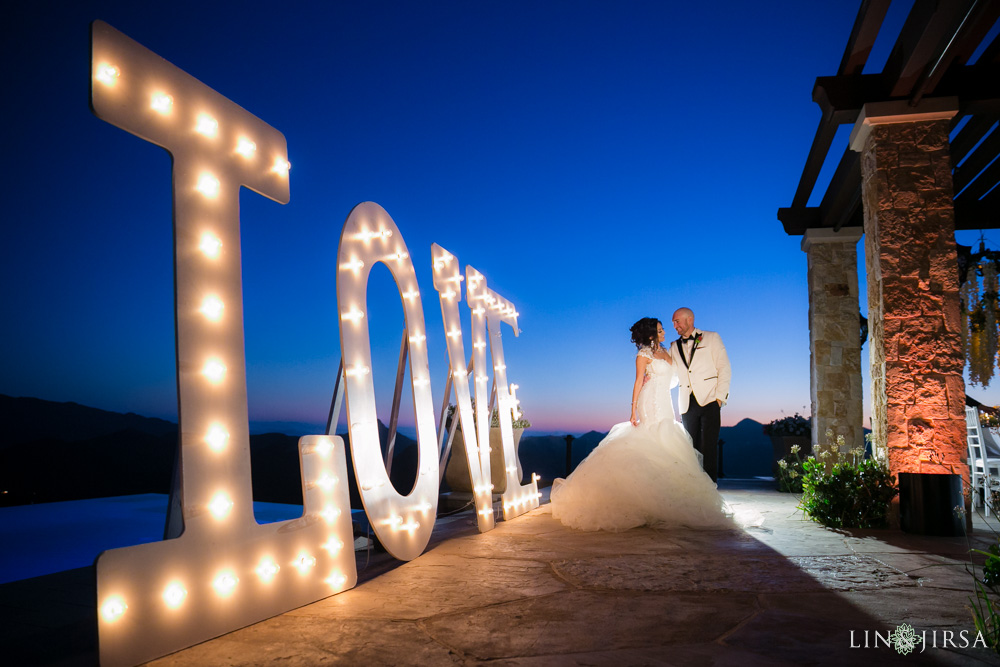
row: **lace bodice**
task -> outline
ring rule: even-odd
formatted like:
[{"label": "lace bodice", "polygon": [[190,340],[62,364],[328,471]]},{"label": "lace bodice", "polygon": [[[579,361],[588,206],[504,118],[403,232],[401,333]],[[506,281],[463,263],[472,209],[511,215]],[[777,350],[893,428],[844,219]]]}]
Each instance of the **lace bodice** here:
[{"label": "lace bodice", "polygon": [[668,377],[674,373],[673,366],[670,362],[654,356],[653,349],[649,347],[644,347],[639,350],[638,355],[651,361],[646,367],[645,372],[647,376],[667,375]]}]

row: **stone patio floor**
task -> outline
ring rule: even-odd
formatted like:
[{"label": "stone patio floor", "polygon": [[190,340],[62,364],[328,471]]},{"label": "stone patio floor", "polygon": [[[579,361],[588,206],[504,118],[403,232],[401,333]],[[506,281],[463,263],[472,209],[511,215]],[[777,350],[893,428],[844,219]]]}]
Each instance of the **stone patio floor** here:
[{"label": "stone patio floor", "polygon": [[[719,486],[735,510],[755,510],[766,517],[763,526],[742,531],[655,530],[643,528],[615,534],[574,532],[553,519],[548,505],[480,535],[471,512],[440,519],[425,554],[405,564],[382,553],[359,553],[359,583],[354,589],[148,663],[159,667],[221,665],[728,665],[818,665],[851,663],[971,665],[1000,663],[993,651],[972,645],[976,637],[971,611],[973,580],[969,572],[969,549],[994,543],[997,523],[976,517],[970,539],[920,536],[894,531],[833,531],[806,520],[796,508],[797,498],[756,485],[725,481]],[[88,665],[96,662],[94,591],[91,567],[0,585],[0,651],[4,664]],[[927,641],[907,656],[876,642],[905,622]]]}]

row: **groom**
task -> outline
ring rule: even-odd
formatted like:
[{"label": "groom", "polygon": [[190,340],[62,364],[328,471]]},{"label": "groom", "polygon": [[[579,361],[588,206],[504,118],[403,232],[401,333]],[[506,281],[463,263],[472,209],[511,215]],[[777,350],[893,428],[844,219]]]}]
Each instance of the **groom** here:
[{"label": "groom", "polygon": [[674,312],[672,322],[680,338],[671,344],[670,351],[680,378],[679,399],[679,408],[685,428],[692,437],[694,446],[703,456],[703,468],[713,481],[717,481],[718,465],[718,442],[721,425],[721,407],[728,399],[731,371],[727,353],[718,333],[694,328],[694,312],[688,308],[681,308]]}]

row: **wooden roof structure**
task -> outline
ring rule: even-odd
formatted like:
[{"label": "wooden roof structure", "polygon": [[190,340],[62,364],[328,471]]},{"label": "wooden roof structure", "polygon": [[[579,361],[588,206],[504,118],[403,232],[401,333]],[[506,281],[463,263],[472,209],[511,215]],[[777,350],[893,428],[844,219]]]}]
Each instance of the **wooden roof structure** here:
[{"label": "wooden roof structure", "polygon": [[[957,97],[959,113],[952,119],[952,140],[950,144],[953,172],[956,229],[1000,229],[1000,126],[1000,38],[993,38],[974,62],[969,62],[1000,17],[1000,0],[915,0],[881,73],[862,74],[892,0],[863,0],[836,75],[816,78],[812,99],[822,108],[822,116],[790,208],[780,208],[777,215],[788,235],[801,235],[811,228],[834,229],[863,225],[860,153],[846,148],[818,207],[807,206],[839,126],[856,122],[865,104],[903,100],[915,108],[923,98]],[[956,134],[954,129],[964,122]]]}]

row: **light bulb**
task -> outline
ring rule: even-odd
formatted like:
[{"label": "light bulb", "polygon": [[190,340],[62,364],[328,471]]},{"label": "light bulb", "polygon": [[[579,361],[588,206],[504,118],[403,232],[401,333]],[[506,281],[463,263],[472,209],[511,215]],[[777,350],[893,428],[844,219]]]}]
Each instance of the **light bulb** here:
[{"label": "light bulb", "polygon": [[333,587],[338,588],[344,585],[347,581],[346,577],[342,574],[336,572],[326,579],[324,579],[324,583],[331,585]]},{"label": "light bulb", "polygon": [[223,571],[214,579],[212,584],[219,595],[226,596],[232,593],[239,581],[238,577],[231,571]]},{"label": "light bulb", "polygon": [[179,582],[173,582],[167,586],[162,595],[163,599],[169,608],[176,608],[180,606],[184,600],[187,594],[186,590]]},{"label": "light bulb", "polygon": [[333,449],[333,443],[328,439],[324,438],[315,444],[312,451],[324,457],[328,455]]},{"label": "light bulb", "polygon": [[412,344],[418,344],[426,340],[426,336],[422,335],[409,336],[409,342]]},{"label": "light bulb", "polygon": [[358,377],[363,376],[369,374],[370,370],[368,366],[365,366],[361,364],[357,364],[351,368],[350,368],[345,371],[346,375],[352,377]]},{"label": "light bulb", "polygon": [[125,603],[124,599],[120,596],[115,595],[108,598],[101,607],[101,614],[103,619],[107,622],[113,622],[119,619],[126,611],[128,607]]},{"label": "light bulb", "polygon": [[453,329],[447,333],[447,336],[451,338],[460,338],[462,333],[460,329]]},{"label": "light bulb", "polygon": [[457,295],[455,291],[451,290],[445,290],[447,291],[441,293],[441,297],[445,299],[450,300],[454,298]]},{"label": "light bulb", "polygon": [[234,505],[232,501],[225,492],[218,492],[209,503],[208,508],[214,517],[221,520],[227,516]]},{"label": "light bulb", "polygon": [[291,166],[289,162],[283,157],[276,158],[272,167],[271,171],[281,176],[287,176]]},{"label": "light bulb", "polygon": [[311,568],[315,566],[316,562],[315,558],[306,554],[303,554],[293,562],[293,566],[297,568],[301,574],[306,574]]},{"label": "light bulb", "polygon": [[221,185],[218,179],[211,174],[205,173],[200,176],[197,185],[195,189],[207,197],[214,198],[219,195]]},{"label": "light bulb", "polygon": [[339,480],[336,476],[324,475],[316,481],[316,485],[325,490],[329,490],[335,486]]},{"label": "light bulb", "polygon": [[208,114],[200,114],[197,118],[195,129],[195,131],[207,137],[217,137],[219,124],[217,120]]},{"label": "light bulb", "polygon": [[205,232],[201,237],[199,248],[203,254],[212,259],[218,258],[221,252],[222,241],[212,234]]},{"label": "light bulb", "polygon": [[357,275],[360,270],[365,266],[364,262],[359,259],[355,258],[350,261],[339,265],[341,270],[350,270]]},{"label": "light bulb", "polygon": [[342,313],[341,317],[345,320],[351,321],[352,323],[356,324],[364,317],[364,313],[356,308],[352,308],[352,310],[346,313]]},{"label": "light bulb", "polygon": [[114,66],[106,63],[98,66],[95,74],[95,78],[102,83],[108,86],[114,86],[120,76],[120,70]]},{"label": "light bulb", "polygon": [[408,256],[408,254],[402,251],[397,251],[396,253],[388,255],[385,260],[392,260],[401,261],[405,260]]},{"label": "light bulb", "polygon": [[235,151],[245,158],[251,158],[254,154],[256,150],[256,143],[245,137],[241,137],[238,141]]},{"label": "light bulb", "polygon": [[224,308],[223,302],[217,296],[208,296],[203,300],[200,311],[209,320],[217,322],[221,319]]},{"label": "light bulb", "polygon": [[280,566],[269,557],[265,557],[260,562],[260,563],[256,569],[256,572],[261,579],[266,582],[270,582],[280,570]]},{"label": "light bulb", "polygon": [[328,523],[333,523],[341,514],[341,510],[335,507],[329,506],[320,512],[320,516]]},{"label": "light bulb", "polygon": [[421,387],[429,385],[429,380],[425,378],[414,378],[412,382],[414,387]]},{"label": "light bulb", "polygon": [[331,537],[320,547],[327,551],[332,555],[336,554],[343,548],[344,544],[341,540]]},{"label": "light bulb", "polygon": [[402,296],[407,299],[414,299],[419,296],[419,292],[415,290],[409,290],[404,292]]},{"label": "light bulb", "polygon": [[205,440],[212,451],[219,452],[224,450],[228,442],[230,435],[226,429],[219,424],[214,424],[209,429],[206,435]]},{"label": "light bulb", "polygon": [[205,365],[202,370],[203,375],[212,382],[217,384],[224,379],[227,369],[225,365],[220,361],[216,359],[210,359]]},{"label": "light bulb", "polygon": [[158,113],[166,115],[170,113],[173,103],[173,98],[168,94],[159,92],[153,94],[151,98],[151,108]]}]

